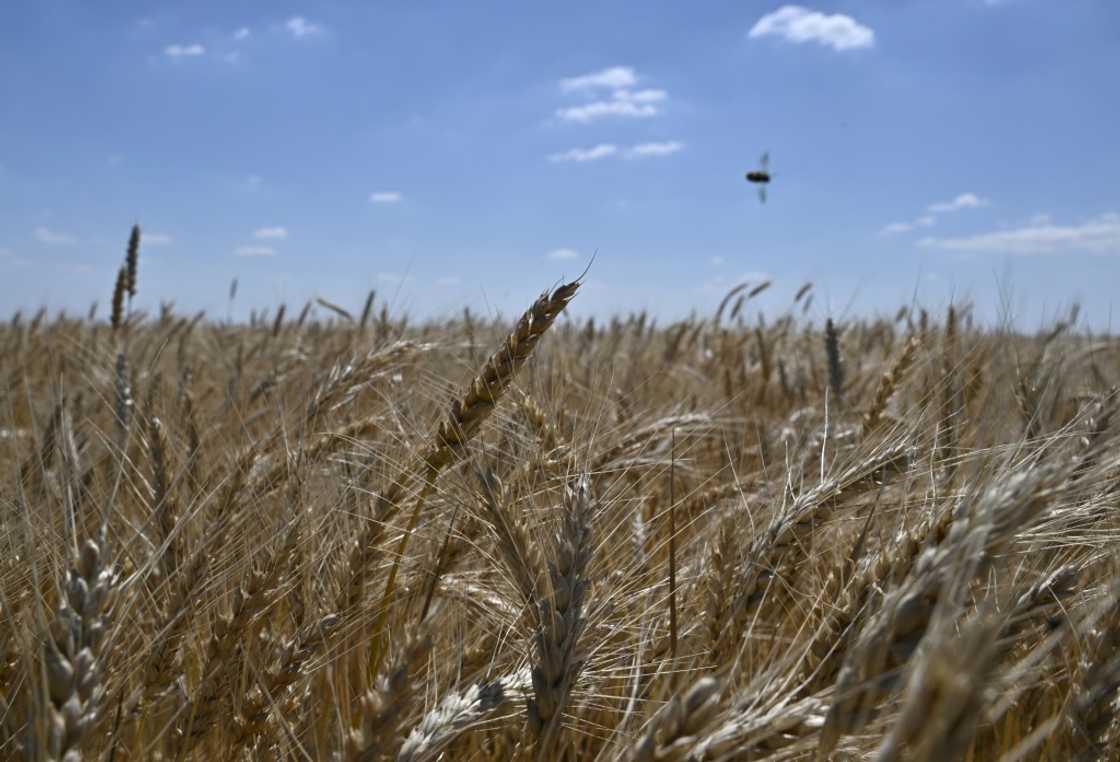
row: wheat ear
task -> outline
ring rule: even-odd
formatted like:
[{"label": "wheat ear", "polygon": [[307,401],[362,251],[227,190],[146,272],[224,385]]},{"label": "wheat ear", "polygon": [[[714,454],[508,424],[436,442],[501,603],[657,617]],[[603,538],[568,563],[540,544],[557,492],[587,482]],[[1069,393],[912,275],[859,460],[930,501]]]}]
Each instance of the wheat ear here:
[{"label": "wheat ear", "polygon": [[579,653],[579,638],[585,626],[584,604],[588,584],[586,576],[592,553],[591,523],[596,508],[586,474],[578,480],[576,486],[565,490],[563,521],[554,560],[549,564],[552,594],[540,602],[539,628],[536,636],[537,660],[532,672],[534,695],[528,706],[529,726],[537,741],[538,760],[552,759],[553,749],[559,747],[560,720],[569,700],[573,686],[582,668],[582,657]]},{"label": "wheat ear", "polygon": [[705,676],[696,681],[686,692],[675,694],[657,713],[631,753],[632,762],[682,762],[688,758],[700,740],[700,736],[717,714],[720,703],[720,683],[715,677]]},{"label": "wheat ear", "polygon": [[[39,749],[43,759],[70,762],[80,762],[84,743],[91,740],[88,733],[95,723],[104,691],[101,672],[102,645],[106,631],[106,619],[111,610],[114,579],[105,557],[103,539],[99,542],[88,538],[81,546],[76,564],[67,574],[61,601],[43,648],[47,692],[41,704],[45,713],[45,735],[43,747]],[[38,746],[33,738],[31,746]]]}]

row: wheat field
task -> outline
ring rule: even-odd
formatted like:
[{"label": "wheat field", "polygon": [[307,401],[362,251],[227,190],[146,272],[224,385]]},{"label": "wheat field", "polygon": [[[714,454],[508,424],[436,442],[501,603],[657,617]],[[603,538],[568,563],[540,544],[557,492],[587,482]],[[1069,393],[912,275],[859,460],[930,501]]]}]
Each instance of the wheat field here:
[{"label": "wheat field", "polygon": [[689,320],[661,326],[646,313],[597,322],[567,316],[581,282],[551,286],[514,324],[485,317],[469,303],[457,319],[413,324],[373,295],[354,310],[327,301],[257,312],[248,324],[136,309],[140,232],[134,229],[107,315],[14,317],[0,328],[0,462],[3,466],[0,595],[0,758],[42,760],[971,760],[1110,760],[1120,758],[1116,705],[1120,676],[1120,536],[1116,410],[1120,344],[1079,327],[1076,313],[1035,336],[975,325],[967,304],[931,313],[912,305],[889,317],[813,322],[806,283],[783,315],[761,317],[751,302],[768,284],[743,285]]}]

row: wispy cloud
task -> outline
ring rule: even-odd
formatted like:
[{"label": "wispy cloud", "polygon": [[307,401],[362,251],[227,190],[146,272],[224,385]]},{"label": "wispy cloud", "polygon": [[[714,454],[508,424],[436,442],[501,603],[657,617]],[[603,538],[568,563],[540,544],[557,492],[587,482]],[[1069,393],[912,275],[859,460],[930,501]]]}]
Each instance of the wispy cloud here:
[{"label": "wispy cloud", "polygon": [[[626,118],[649,118],[659,114],[663,103],[668,100],[668,94],[664,89],[648,88],[637,90],[632,89],[640,80],[632,67],[616,66],[587,74],[560,80],[560,89],[565,92],[581,94],[594,100],[577,105],[558,108],[555,115],[562,120],[581,123],[586,123],[609,117]],[[609,90],[609,95],[600,91]]]},{"label": "wispy cloud", "polygon": [[849,16],[841,14],[827,14],[797,5],[785,5],[761,17],[750,30],[749,37],[754,39],[771,36],[797,44],[813,42],[832,48],[837,51],[843,51],[873,47],[875,38],[874,31]]},{"label": "wispy cloud", "polygon": [[1079,224],[1070,225],[1036,224],[961,237],[945,238],[926,237],[918,242],[923,247],[952,251],[967,252],[1019,254],[1043,254],[1067,251],[1084,251],[1102,254],[1120,255],[1120,213],[1106,213]]},{"label": "wispy cloud", "polygon": [[684,143],[677,141],[669,141],[667,142],[650,142],[638,144],[630,148],[626,154],[628,158],[638,158],[661,157],[668,156],[680,152],[685,148]]},{"label": "wispy cloud", "polygon": [[601,89],[618,89],[631,87],[637,83],[637,78],[633,68],[625,66],[615,66],[584,75],[563,79],[559,82],[561,89],[567,92]]},{"label": "wispy cloud", "polygon": [[566,260],[575,259],[580,256],[578,251],[570,248],[559,248],[548,252],[547,257],[553,260]]},{"label": "wispy cloud", "polygon": [[895,235],[910,232],[914,227],[912,223],[906,222],[895,222],[885,225],[880,231],[880,235]]},{"label": "wispy cloud", "polygon": [[662,102],[668,99],[668,95],[666,91],[662,89],[656,89],[648,88],[639,91],[619,90],[615,91],[612,96],[614,100],[635,103],[653,103]]},{"label": "wispy cloud", "polygon": [[233,35],[233,39],[238,41],[243,40],[247,38],[251,35],[251,30],[247,27],[242,27],[237,30]]},{"label": "wispy cloud", "polygon": [[308,21],[305,17],[300,16],[296,16],[289,19],[285,23],[285,27],[294,38],[299,39],[316,35],[322,32],[322,28],[319,24]]},{"label": "wispy cloud", "polygon": [[663,157],[677,153],[684,149],[685,143],[678,141],[665,141],[663,142],[647,142],[634,145],[622,151],[614,144],[599,144],[591,147],[581,148],[573,148],[566,151],[552,154],[548,156],[549,161],[557,163],[566,162],[589,162],[618,156],[622,156],[628,159],[637,159]]},{"label": "wispy cloud", "polygon": [[142,235],[142,246],[156,247],[163,246],[167,246],[173,244],[173,238],[169,234],[144,232]]},{"label": "wispy cloud", "polygon": [[609,157],[617,153],[617,147],[612,144],[601,144],[588,148],[573,148],[566,151],[549,155],[548,159],[552,162],[585,162],[594,161]]},{"label": "wispy cloud", "polygon": [[660,110],[653,104],[616,99],[608,101],[597,101],[577,106],[561,108],[556,111],[556,115],[562,120],[585,123],[608,117],[639,118],[646,118],[656,116]]},{"label": "wispy cloud", "polygon": [[933,213],[947,213],[963,209],[976,208],[987,206],[990,202],[970,192],[966,192],[960,194],[950,201],[937,202],[929,205],[927,210]]},{"label": "wispy cloud", "polygon": [[400,202],[403,197],[401,193],[396,191],[378,191],[370,194],[369,201],[376,204],[394,204]]},{"label": "wispy cloud", "polygon": [[914,221],[893,222],[884,226],[878,233],[882,236],[891,236],[910,232],[920,228],[927,228],[936,224],[937,218],[936,214],[946,214],[965,209],[979,208],[989,205],[990,201],[970,192],[965,192],[948,201],[936,202],[927,206],[927,213],[917,217]]},{"label": "wispy cloud", "polygon": [[885,236],[896,235],[912,231],[917,228],[932,227],[936,222],[936,218],[932,215],[923,215],[910,222],[894,222],[886,225],[880,230],[880,234]]},{"label": "wispy cloud", "polygon": [[201,44],[197,43],[191,44],[175,44],[167,45],[164,49],[164,54],[168,57],[175,59],[181,58],[198,57],[203,56],[206,51],[205,47]]},{"label": "wispy cloud", "polygon": [[49,245],[72,245],[77,243],[77,238],[69,234],[53,230],[43,226],[35,228],[33,234],[35,239],[41,243]]},{"label": "wispy cloud", "polygon": [[287,228],[280,226],[273,227],[263,227],[255,230],[253,233],[254,238],[261,239],[286,239],[288,235]]},{"label": "wispy cloud", "polygon": [[240,246],[235,249],[235,255],[242,257],[268,257],[275,256],[276,252],[272,247],[264,246]]}]

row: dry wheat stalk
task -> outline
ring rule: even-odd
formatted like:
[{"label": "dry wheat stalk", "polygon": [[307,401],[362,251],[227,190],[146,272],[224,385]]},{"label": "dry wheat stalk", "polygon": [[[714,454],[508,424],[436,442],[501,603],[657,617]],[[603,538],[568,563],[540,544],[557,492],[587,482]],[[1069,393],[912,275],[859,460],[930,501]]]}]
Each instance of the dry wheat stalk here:
[{"label": "dry wheat stalk", "polygon": [[865,436],[876,430],[882,422],[882,418],[888,403],[895,392],[905,379],[916,357],[922,341],[916,336],[912,336],[907,342],[902,352],[891,366],[883,375],[880,380],[873,400],[862,420],[862,434]]},{"label": "dry wheat stalk", "polygon": [[535,637],[536,661],[532,671],[534,695],[528,706],[529,727],[536,740],[538,760],[551,759],[556,749],[563,748],[560,733],[562,716],[583,665],[579,639],[586,625],[584,609],[588,583],[586,575],[592,554],[592,521],[597,508],[588,477],[584,475],[577,480],[575,486],[565,490],[563,518],[554,558],[549,562],[550,594],[539,601],[538,629]]},{"label": "dry wheat stalk", "polygon": [[352,762],[368,762],[390,754],[400,741],[400,724],[414,697],[413,685],[409,675],[427,655],[431,647],[430,637],[425,634],[411,636],[385,674],[378,677],[376,690],[367,692],[361,699],[361,718],[359,727],[351,731],[346,740],[346,759]]},{"label": "dry wheat stalk", "polygon": [[234,590],[231,616],[218,619],[214,624],[212,633],[206,644],[200,682],[193,691],[186,709],[180,716],[181,735],[176,738],[180,753],[188,752],[203,741],[215,726],[220,715],[226,711],[231,698],[229,690],[239,672],[243,657],[237,652],[246,643],[252,643],[262,623],[253,621],[269,604],[284,571],[290,564],[300,537],[300,524],[297,518],[287,528],[284,539],[265,560],[261,570],[250,574],[243,591],[240,587]]},{"label": "dry wheat stalk", "polygon": [[844,367],[839,344],[839,333],[831,318],[827,318],[824,335],[826,356],[828,368],[828,382],[833,398],[837,404],[842,404],[845,378]]},{"label": "dry wheat stalk", "polygon": [[996,665],[999,642],[997,635],[1002,625],[995,617],[979,616],[965,623],[959,635],[954,634],[952,621],[945,623],[911,675],[900,715],[876,751],[875,762],[896,762],[902,758],[903,749],[910,746],[911,752],[904,758],[918,762],[933,762],[961,758],[972,741],[983,712],[983,692]]},{"label": "dry wheat stalk", "polygon": [[125,272],[126,270],[126,281],[125,285],[130,300],[135,297],[137,290],[137,279],[139,252],[141,233],[139,224],[134,224],[131,230],[126,253]]},{"label": "dry wheat stalk", "polygon": [[715,677],[705,676],[695,681],[686,692],[674,694],[667,704],[661,708],[651,721],[650,725],[632,751],[631,759],[635,762],[679,762],[692,758],[693,749],[697,746],[701,735],[711,723],[720,707],[720,683]]},{"label": "dry wheat stalk", "polygon": [[1072,694],[1067,716],[1071,731],[1071,744],[1074,762],[1095,762],[1113,757],[1120,744],[1120,731],[1117,726],[1114,703],[1120,692],[1120,601],[1116,596],[1120,586],[1114,586],[1111,608],[1098,624],[1087,649],[1089,656],[1082,678]]},{"label": "dry wheat stalk", "polygon": [[336,614],[328,614],[304,628],[295,636],[285,641],[281,647],[277,665],[261,676],[257,685],[241,706],[231,747],[232,752],[251,746],[264,729],[275,701],[280,700],[292,686],[305,676],[304,669],[308,662],[324,649],[329,641],[339,630],[343,618]]},{"label": "dry wheat stalk", "polygon": [[482,499],[483,515],[491,526],[498,540],[497,548],[512,580],[521,595],[523,604],[535,621],[538,614],[537,603],[545,588],[546,565],[539,547],[512,506],[509,496],[496,476],[479,470],[478,477]]},{"label": "dry wheat stalk", "polygon": [[174,488],[174,478],[173,455],[164,425],[158,417],[150,414],[146,421],[148,452],[152,473],[152,516],[158,535],[155,544],[156,562],[163,578],[170,578],[177,570],[179,553],[173,534],[179,511]]},{"label": "dry wheat stalk", "polygon": [[397,762],[420,762],[437,758],[440,753],[459,736],[501,708],[514,696],[523,693],[531,688],[531,675],[528,669],[497,679],[471,685],[461,693],[452,693],[445,696],[439,702],[408,735],[397,756]]},{"label": "dry wheat stalk", "polygon": [[155,629],[155,639],[145,657],[139,693],[133,698],[130,714],[136,713],[150,700],[165,690],[172,682],[180,668],[176,658],[182,636],[188,629],[194,610],[192,602],[197,590],[202,586],[208,573],[213,552],[221,546],[236,517],[236,508],[250,468],[255,459],[255,449],[251,449],[240,458],[222,492],[208,528],[206,540],[181,567],[173,585],[173,591]]},{"label": "dry wheat stalk", "polygon": [[1036,521],[1044,506],[1054,498],[1053,485],[1059,481],[1056,469],[1028,468],[1006,475],[1004,483],[997,483],[975,498],[975,505],[963,504],[945,542],[936,549],[927,550],[906,580],[885,597],[880,608],[869,621],[845,657],[836,682],[836,697],[821,735],[819,756],[823,759],[843,735],[862,728],[877,710],[880,700],[898,682],[897,669],[906,663],[925,635],[930,619],[939,600],[945,605],[951,587],[969,583],[987,568],[993,556],[1031,521]]},{"label": "dry wheat stalk", "polygon": [[[373,549],[383,532],[386,523],[396,511],[413,481],[420,478],[422,496],[432,489],[436,476],[450,463],[463,455],[469,442],[481,427],[547,330],[574,296],[580,285],[577,280],[544,294],[526,311],[501,346],[490,358],[462,397],[453,401],[450,411],[416,459],[416,463],[401,470],[385,490],[379,493],[374,500],[372,520],[366,523],[360,535],[352,545],[347,566],[344,608],[361,599],[365,579],[373,558]],[[391,591],[393,582],[391,577],[386,586],[386,596]],[[404,553],[403,545],[397,554],[399,559]],[[403,537],[411,536],[409,529]]]},{"label": "dry wheat stalk", "polygon": [[28,740],[31,758],[72,762],[81,762],[84,747],[92,746],[91,731],[97,719],[104,693],[103,677],[101,673],[102,653],[114,590],[114,576],[105,557],[105,540],[87,539],[81,546],[75,565],[67,572],[62,598],[43,644],[43,665],[45,677],[45,693],[37,700],[43,713],[40,727]]},{"label": "dry wheat stalk", "polygon": [[[508,332],[470,307],[449,319],[414,323],[367,298],[361,320],[325,311],[286,323],[286,309],[249,305],[249,324],[177,315],[167,299],[150,319],[131,297],[127,257],[106,325],[42,311],[0,323],[0,461],[10,475],[0,494],[0,758],[55,758],[45,744],[63,711],[50,702],[44,647],[76,541],[103,522],[114,560],[112,627],[96,657],[100,697],[80,740],[81,756],[100,759],[329,759],[353,755],[414,760],[589,759],[806,760],[824,740],[837,760],[947,757],[994,761],[1114,759],[1120,732],[1115,713],[1117,658],[1107,649],[1120,498],[1113,414],[1120,362],[1113,340],[1058,329],[1033,336],[971,324],[958,304],[945,324],[923,329],[937,347],[922,384],[899,383],[919,329],[919,306],[892,320],[852,318],[832,327],[844,374],[841,405],[822,349],[827,331],[796,313],[747,323],[750,285],[726,299],[716,328],[709,314],[659,328],[650,312],[550,326],[549,352],[533,367],[532,398],[514,391],[518,362],[474,357],[478,347]],[[594,467],[604,509],[594,517],[594,564],[556,581],[554,533],[566,534],[564,486]],[[408,359],[378,368],[368,362],[396,342],[425,346],[422,372],[408,383],[377,383]],[[405,691],[392,691],[398,647],[420,621],[431,627],[432,649],[408,673]],[[718,678],[720,697],[698,731],[678,729],[699,675]],[[467,359],[479,376],[450,414],[440,401]],[[534,735],[529,705],[549,709],[561,729],[551,746]],[[174,416],[155,398],[168,372],[179,381]],[[469,472],[446,473],[467,459],[494,477],[480,488]],[[697,422],[687,451],[671,448],[671,432]],[[554,599],[575,589],[584,599],[558,616]],[[1044,474],[1036,496],[1017,480],[1032,470]],[[673,538],[672,582],[666,582],[667,530]],[[512,415],[491,415],[512,390]],[[542,658],[543,642],[567,644]],[[664,622],[669,600],[678,626]],[[975,639],[989,658],[974,661]]]},{"label": "dry wheat stalk", "polygon": [[806,553],[814,527],[825,520],[840,502],[882,484],[889,478],[905,471],[912,457],[912,449],[906,440],[879,446],[862,461],[854,464],[801,495],[777,513],[765,531],[755,538],[743,554],[743,567],[738,577],[737,591],[731,606],[729,625],[724,628],[724,637],[736,637],[745,630],[747,622],[768,593],[771,580],[796,566],[797,559]]}]

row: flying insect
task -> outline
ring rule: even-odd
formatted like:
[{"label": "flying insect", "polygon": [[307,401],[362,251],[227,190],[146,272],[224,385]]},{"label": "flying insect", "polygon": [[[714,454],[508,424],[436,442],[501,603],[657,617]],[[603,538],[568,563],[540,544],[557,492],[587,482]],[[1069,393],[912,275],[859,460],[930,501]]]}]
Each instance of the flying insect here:
[{"label": "flying insect", "polygon": [[759,169],[748,171],[745,176],[746,180],[750,182],[758,185],[758,190],[760,202],[765,203],[767,195],[765,190],[771,179],[771,175],[769,171],[769,152],[767,151],[759,158]]}]

